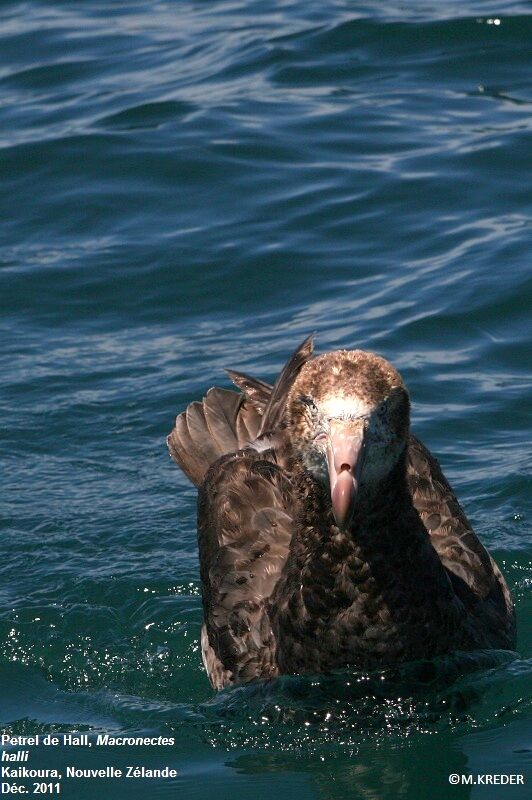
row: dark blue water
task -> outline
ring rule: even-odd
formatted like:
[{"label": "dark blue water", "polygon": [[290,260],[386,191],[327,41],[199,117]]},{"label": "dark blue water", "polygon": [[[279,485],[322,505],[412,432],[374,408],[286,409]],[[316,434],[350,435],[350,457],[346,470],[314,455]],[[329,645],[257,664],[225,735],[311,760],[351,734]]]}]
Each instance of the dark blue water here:
[{"label": "dark blue water", "polygon": [[[448,786],[448,773],[532,773],[530,707],[532,680],[530,502],[528,494],[530,379],[528,311],[530,307],[530,6],[514,2],[351,2],[347,0],[141,1],[0,2],[0,343],[2,446],[2,528],[0,562],[0,731],[15,734],[79,731],[175,736],[174,748],[32,751],[32,766],[170,765],[180,770],[178,778],[155,781],[63,781],[64,797],[299,798],[523,798],[527,787]],[[195,491],[169,461],[163,442],[177,412],[215,383],[226,385],[224,365],[272,379],[294,345],[316,330],[318,348],[361,347],[382,353],[401,370],[412,393],[414,430],[438,456],[471,521],[505,573],[517,603],[519,652],[473,663],[440,662],[431,678],[417,672],[282,680],[270,688],[237,689],[214,698],[202,668],[198,645],[201,611],[195,527]]]}]

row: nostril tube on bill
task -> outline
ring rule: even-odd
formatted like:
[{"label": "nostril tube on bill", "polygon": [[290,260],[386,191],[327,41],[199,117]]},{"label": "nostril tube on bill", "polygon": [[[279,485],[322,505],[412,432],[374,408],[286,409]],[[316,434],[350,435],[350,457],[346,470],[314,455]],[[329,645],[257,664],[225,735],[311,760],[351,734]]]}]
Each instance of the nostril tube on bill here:
[{"label": "nostril tube on bill", "polygon": [[340,467],[340,472],[348,471],[348,473],[351,469],[351,465],[347,463],[342,463]]}]

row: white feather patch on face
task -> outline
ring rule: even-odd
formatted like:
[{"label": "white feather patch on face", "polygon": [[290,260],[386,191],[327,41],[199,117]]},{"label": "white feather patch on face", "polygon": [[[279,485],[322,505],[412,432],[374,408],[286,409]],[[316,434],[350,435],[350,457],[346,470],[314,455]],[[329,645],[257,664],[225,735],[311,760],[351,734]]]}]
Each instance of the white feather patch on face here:
[{"label": "white feather patch on face", "polygon": [[327,419],[344,419],[364,417],[370,413],[371,407],[359,398],[351,396],[337,395],[330,395],[320,402],[320,409]]}]

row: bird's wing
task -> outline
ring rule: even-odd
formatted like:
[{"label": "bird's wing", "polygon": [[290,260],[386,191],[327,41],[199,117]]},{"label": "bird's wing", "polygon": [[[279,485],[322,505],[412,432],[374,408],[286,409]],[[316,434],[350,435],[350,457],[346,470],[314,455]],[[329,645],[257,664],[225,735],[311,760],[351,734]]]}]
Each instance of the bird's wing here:
[{"label": "bird's wing", "polygon": [[243,393],[250,402],[256,409],[260,416],[264,414],[264,409],[268,403],[272,392],[272,385],[251,376],[247,374],[230,369],[225,369],[226,372],[232,381]]},{"label": "bird's wing", "polygon": [[218,689],[230,683],[276,676],[275,641],[268,613],[269,600],[286,561],[294,527],[291,511],[294,507],[293,488],[271,453],[259,454],[250,450],[222,458],[209,471],[199,493],[198,508],[198,532],[205,626],[202,641],[204,662],[213,686]]},{"label": "bird's wing", "polygon": [[234,452],[246,446],[257,437],[261,421],[261,417],[251,402],[240,393],[216,387],[212,387],[207,393],[202,402],[193,402],[176,419],[175,426],[167,438],[167,444],[172,458],[196,486],[200,485],[209,467],[225,454]]},{"label": "bird's wing", "polygon": [[467,607],[486,617],[486,622],[494,631],[499,628],[503,641],[513,639],[514,617],[513,606],[509,590],[499,569],[475,534],[443,473],[437,460],[417,437],[410,436],[407,463],[407,475],[413,503],[430,535],[432,544],[449,574],[456,592]]},{"label": "bird's wing", "polygon": [[247,374],[227,369],[227,373],[235,385],[242,390],[248,400],[256,409],[262,418],[260,428],[259,435],[277,429],[282,422],[288,395],[293,382],[304,365],[313,355],[313,334],[310,334],[298,347],[286,363],[273,386]]},{"label": "bird's wing", "polygon": [[313,337],[309,336],[299,346],[282,369],[273,387],[262,381],[232,370],[226,370],[234,383],[242,390],[244,394],[216,387],[211,388],[201,402],[193,402],[176,419],[175,426],[167,438],[167,444],[172,458],[196,486],[200,485],[208,469],[222,456],[246,447],[264,433],[274,431],[282,421],[288,392],[301,367],[313,354]]},{"label": "bird's wing", "polygon": [[301,344],[286,363],[274,384],[262,417],[259,435],[277,429],[283,419],[288,394],[295,379],[303,366],[313,356],[313,343],[314,337],[311,333]]}]

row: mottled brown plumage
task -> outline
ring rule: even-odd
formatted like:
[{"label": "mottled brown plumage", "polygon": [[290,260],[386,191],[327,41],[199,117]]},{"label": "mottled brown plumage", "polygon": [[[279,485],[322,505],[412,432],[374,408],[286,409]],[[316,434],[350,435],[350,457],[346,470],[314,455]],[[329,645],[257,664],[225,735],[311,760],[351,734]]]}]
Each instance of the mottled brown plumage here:
[{"label": "mottled brown plumage", "polygon": [[337,351],[312,358],[312,341],[309,337],[290,359],[273,387],[244,374],[228,372],[243,394],[216,388],[209,390],[202,403],[193,403],[178,418],[167,441],[172,457],[199,488],[198,531],[205,624],[202,630],[202,655],[211,682],[217,690],[231,684],[285,674],[316,672],[349,666],[373,667],[460,650],[514,647],[515,627],[512,601],[500,571],[473,532],[435,458],[409,431],[409,397],[399,373],[383,358],[361,351]]}]

